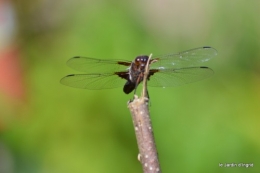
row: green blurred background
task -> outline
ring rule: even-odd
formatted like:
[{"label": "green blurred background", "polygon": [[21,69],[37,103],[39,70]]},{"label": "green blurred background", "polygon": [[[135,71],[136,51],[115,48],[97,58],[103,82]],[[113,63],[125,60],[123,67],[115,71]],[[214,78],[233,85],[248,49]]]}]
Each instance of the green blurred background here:
[{"label": "green blurred background", "polygon": [[[154,1],[84,0],[73,1],[67,0],[58,1],[44,0],[11,1],[0,0],[0,15],[12,16],[1,21],[0,26],[10,22],[10,28],[1,32],[11,32],[10,39],[1,39],[1,52],[9,52],[7,58],[0,58],[0,63],[5,63],[7,59],[14,59],[9,68],[1,69],[0,87],[0,173],[78,173],[87,172],[96,173],[122,172],[127,173],[142,172],[141,166],[137,159],[138,150],[131,118],[126,102],[134,95],[125,95],[121,88],[106,90],[83,90],[62,86],[59,81],[63,76],[76,72],[66,66],[66,60],[77,55],[97,58],[122,59],[132,60],[139,54],[160,54],[177,52],[202,46],[211,46],[218,50],[218,56],[206,64],[214,70],[215,75],[209,79],[176,88],[149,88],[152,104],[150,109],[162,172],[200,173],[204,172],[225,173],[260,172],[260,23],[260,1],[189,0],[179,1]],[[220,167],[219,163],[253,163],[253,167],[236,167],[230,168]]]}]

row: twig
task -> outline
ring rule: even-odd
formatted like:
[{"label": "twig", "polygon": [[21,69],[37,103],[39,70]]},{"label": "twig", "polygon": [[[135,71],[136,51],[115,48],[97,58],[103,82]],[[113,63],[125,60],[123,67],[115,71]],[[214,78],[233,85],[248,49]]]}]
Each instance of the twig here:
[{"label": "twig", "polygon": [[139,150],[138,159],[141,163],[143,168],[143,172],[146,173],[160,173],[161,171],[159,163],[157,151],[154,138],[151,121],[148,108],[149,108],[149,100],[147,97],[147,77],[149,73],[149,62],[152,55],[150,55],[149,58],[148,62],[146,66],[143,81],[143,88],[141,97],[139,99],[135,94],[135,97],[133,101],[128,103],[128,107],[132,115],[133,122]]}]

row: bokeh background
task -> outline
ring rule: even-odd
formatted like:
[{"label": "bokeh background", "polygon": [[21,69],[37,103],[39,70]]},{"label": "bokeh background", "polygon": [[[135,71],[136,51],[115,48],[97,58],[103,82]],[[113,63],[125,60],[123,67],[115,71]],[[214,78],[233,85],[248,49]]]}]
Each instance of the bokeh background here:
[{"label": "bokeh background", "polygon": [[[143,171],[137,159],[138,151],[131,117],[126,104],[133,94],[125,95],[121,88],[106,90],[83,90],[62,86],[59,81],[63,76],[76,72],[66,66],[66,60],[77,55],[99,58],[126,59],[131,60],[140,54],[157,54],[172,53],[202,46],[211,46],[218,50],[218,56],[203,65],[214,69],[215,75],[209,79],[176,88],[149,88],[152,104],[150,109],[161,166],[163,172],[199,173],[203,172],[224,173],[260,172],[260,19],[260,1],[188,0],[178,1],[160,0],[127,1],[83,0],[74,1],[70,0],[53,1],[49,0],[32,0],[22,1],[0,0],[0,173],[51,173],[120,172],[129,173]],[[238,167],[228,168],[218,166],[222,163],[251,163],[253,167]]]}]

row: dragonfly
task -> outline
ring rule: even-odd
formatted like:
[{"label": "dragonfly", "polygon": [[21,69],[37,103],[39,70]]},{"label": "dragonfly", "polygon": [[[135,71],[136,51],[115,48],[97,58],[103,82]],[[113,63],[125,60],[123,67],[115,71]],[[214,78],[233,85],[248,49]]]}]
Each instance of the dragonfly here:
[{"label": "dragonfly", "polygon": [[83,72],[85,74],[71,74],[66,76],[61,79],[61,84],[72,87],[77,88],[95,90],[116,88],[124,85],[123,90],[124,93],[128,94],[137,89],[138,85],[143,81],[145,67],[149,62],[149,72],[147,76],[148,81],[146,85],[153,87],[172,87],[179,86],[197,81],[208,78],[214,74],[213,70],[211,68],[204,66],[198,66],[198,64],[206,62],[217,55],[217,49],[207,46],[197,48],[175,53],[158,56],[155,56],[148,60],[150,56],[144,55],[137,56],[133,61],[116,59],[100,59],[76,56],[67,61],[67,65],[73,69]]}]

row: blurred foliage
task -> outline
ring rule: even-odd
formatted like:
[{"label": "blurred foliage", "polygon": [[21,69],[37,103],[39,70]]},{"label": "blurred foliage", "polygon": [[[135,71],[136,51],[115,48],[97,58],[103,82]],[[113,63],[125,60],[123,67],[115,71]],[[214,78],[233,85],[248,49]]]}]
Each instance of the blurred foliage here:
[{"label": "blurred foliage", "polygon": [[[19,24],[19,35],[16,42],[20,47],[26,87],[26,99],[19,104],[15,104],[3,96],[0,100],[1,121],[4,121],[4,126],[1,130],[0,147],[7,154],[2,156],[7,158],[12,168],[10,172],[25,173],[47,172],[51,173],[114,172],[141,172],[141,166],[137,160],[138,151],[130,114],[126,106],[127,101],[134,95],[126,95],[122,92],[122,88],[96,91],[75,89],[63,86],[59,82],[60,78],[68,74],[76,72],[66,66],[66,61],[71,57],[78,55],[99,58],[127,59],[131,60],[139,54],[159,54],[175,52],[202,46],[211,46],[217,49],[220,54],[206,65],[214,69],[215,74],[212,78],[196,83],[174,88],[149,88],[152,101],[151,112],[157,146],[163,172],[208,172],[225,173],[260,172],[259,164],[260,158],[260,106],[260,50],[260,37],[259,2],[198,0],[194,1],[104,1],[61,1],[37,0],[39,1],[14,2]],[[219,163],[254,163],[254,168],[229,168],[219,167]]]}]

